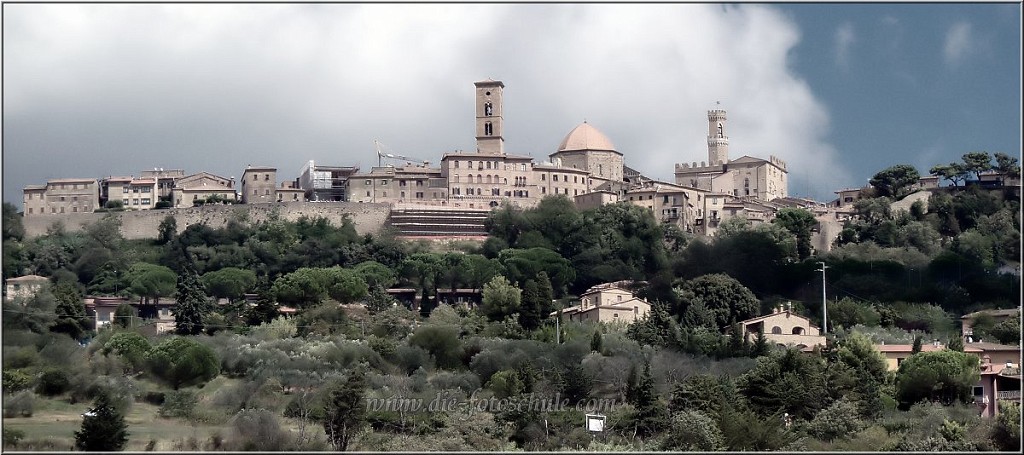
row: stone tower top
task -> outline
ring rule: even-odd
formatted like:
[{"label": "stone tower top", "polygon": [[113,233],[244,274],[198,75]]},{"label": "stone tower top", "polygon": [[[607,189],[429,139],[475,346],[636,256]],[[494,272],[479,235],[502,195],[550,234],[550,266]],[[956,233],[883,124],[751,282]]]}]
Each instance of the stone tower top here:
[{"label": "stone tower top", "polygon": [[503,103],[502,94],[504,85],[501,81],[489,80],[474,83],[476,90],[475,100],[477,153],[492,155],[503,155]]},{"label": "stone tower top", "polygon": [[720,165],[729,162],[728,153],[728,136],[726,133],[726,111],[720,109],[708,110],[709,133],[708,131],[708,149],[709,165]]}]

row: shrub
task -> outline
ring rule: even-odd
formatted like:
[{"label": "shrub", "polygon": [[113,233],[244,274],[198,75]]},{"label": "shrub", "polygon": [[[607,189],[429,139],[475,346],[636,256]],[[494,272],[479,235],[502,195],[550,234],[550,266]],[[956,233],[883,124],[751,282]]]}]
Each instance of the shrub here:
[{"label": "shrub", "polygon": [[430,365],[430,353],[418,346],[412,346],[402,345],[397,348],[395,354],[396,359],[395,363],[407,374],[411,374],[421,367]]},{"label": "shrub", "polygon": [[12,429],[8,427],[4,427],[2,430],[2,440],[4,448],[11,447],[16,448],[19,442],[23,439],[25,435],[23,431]]},{"label": "shrub", "polygon": [[4,392],[7,393],[15,392],[29,388],[31,385],[32,377],[20,370],[16,369],[12,370],[4,369],[2,373],[2,387]]},{"label": "shrub", "polygon": [[166,394],[161,391],[147,391],[143,396],[143,400],[147,403],[152,404],[158,406],[162,405],[166,399]]},{"label": "shrub", "polygon": [[705,414],[699,411],[683,411],[673,416],[672,425],[667,437],[662,443],[661,450],[680,451],[711,451],[724,450],[725,446],[723,436],[715,421]]},{"label": "shrub", "polygon": [[31,417],[34,412],[35,394],[30,391],[24,390],[4,398],[3,403],[3,418],[24,417]]},{"label": "shrub", "polygon": [[190,390],[179,390],[173,391],[166,394],[158,412],[161,417],[178,417],[187,418],[192,416],[195,407],[198,403],[198,398],[194,392]]},{"label": "shrub", "polygon": [[64,370],[54,369],[49,369],[44,372],[40,376],[36,391],[42,395],[49,396],[53,396],[62,394],[70,389],[70,380],[68,375]]},{"label": "shrub", "polygon": [[204,382],[213,378],[219,373],[220,363],[213,351],[208,347],[188,338],[175,337],[164,341],[149,351],[147,358],[150,370],[159,378],[165,381],[177,389],[182,386],[191,384]]},{"label": "shrub", "polygon": [[844,398],[837,401],[827,408],[819,412],[806,427],[806,431],[816,438],[830,442],[838,438],[850,437],[867,426],[860,418],[856,404]]},{"label": "shrub", "polygon": [[290,439],[286,430],[282,429],[275,415],[264,409],[247,409],[238,412],[230,422],[230,434],[228,447],[233,450],[256,451],[287,451]]}]

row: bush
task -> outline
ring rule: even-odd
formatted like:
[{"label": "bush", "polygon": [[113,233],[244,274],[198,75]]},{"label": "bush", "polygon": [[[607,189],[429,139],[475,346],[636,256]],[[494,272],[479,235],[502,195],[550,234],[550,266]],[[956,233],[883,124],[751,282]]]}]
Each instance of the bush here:
[{"label": "bush", "polygon": [[195,383],[201,383],[216,377],[220,369],[220,363],[215,354],[210,348],[190,338],[174,337],[166,340],[150,350],[147,355],[147,362],[154,375],[168,383],[176,389],[183,386]]},{"label": "bush", "polygon": [[275,415],[264,409],[247,409],[238,412],[230,422],[231,434],[227,445],[230,450],[257,451],[287,451],[290,442],[290,438],[286,430],[282,429]]},{"label": "bush", "polygon": [[725,449],[724,439],[721,431],[713,419],[699,411],[682,411],[673,417],[672,425],[667,437],[662,443],[661,449],[672,451],[717,451]]},{"label": "bush", "polygon": [[844,398],[818,413],[815,417],[806,427],[806,431],[811,435],[819,439],[830,442],[838,438],[849,437],[867,427],[859,417],[859,413],[856,404]]},{"label": "bush", "polygon": [[35,394],[30,391],[24,390],[4,398],[3,403],[3,418],[26,417],[31,417],[34,412]]},{"label": "bush", "polygon": [[179,390],[173,391],[166,394],[158,412],[161,417],[179,417],[186,418],[191,417],[198,402],[198,398],[193,390]]},{"label": "bush", "polygon": [[2,373],[2,388],[5,393],[10,393],[15,392],[29,388],[31,385],[32,377],[20,370],[16,369],[12,370],[4,369]]},{"label": "bush", "polygon": [[418,346],[412,346],[402,345],[397,348],[395,354],[395,364],[400,367],[405,374],[411,374],[418,369],[425,366],[429,366],[430,362],[430,353]]},{"label": "bush", "polygon": [[2,435],[3,447],[6,448],[10,447],[12,448],[16,448],[19,442],[23,439],[25,435],[23,431],[12,429],[8,427],[4,427],[2,430]]},{"label": "bush", "polygon": [[162,405],[166,401],[166,396],[164,392],[160,391],[147,391],[143,396],[143,400],[147,403],[152,404],[158,406]]},{"label": "bush", "polygon": [[36,390],[39,394],[47,396],[53,396],[62,394],[70,389],[70,380],[68,375],[64,370],[54,369],[47,369],[40,377]]}]

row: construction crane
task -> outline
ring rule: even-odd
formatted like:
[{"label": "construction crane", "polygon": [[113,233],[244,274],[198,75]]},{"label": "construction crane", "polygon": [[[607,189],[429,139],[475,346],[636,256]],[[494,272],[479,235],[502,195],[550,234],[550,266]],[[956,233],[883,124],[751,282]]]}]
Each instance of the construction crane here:
[{"label": "construction crane", "polygon": [[[429,161],[411,157],[390,153],[385,153],[384,150],[385,146],[377,140],[375,138],[374,142],[378,157],[378,166],[384,166],[384,161],[385,159],[397,161],[403,161],[407,164],[413,163],[420,164],[427,166]],[[390,163],[388,166],[393,167]]]}]

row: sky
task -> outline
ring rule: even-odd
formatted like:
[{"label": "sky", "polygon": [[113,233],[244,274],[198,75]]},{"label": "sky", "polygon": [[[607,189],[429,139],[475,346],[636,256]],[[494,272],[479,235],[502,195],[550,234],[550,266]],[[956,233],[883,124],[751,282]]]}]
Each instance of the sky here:
[{"label": "sky", "polygon": [[54,178],[138,175],[144,169],[163,168],[239,177],[247,164],[277,167],[279,181],[297,178],[306,162],[368,169],[377,164],[375,139],[389,152],[438,163],[445,152],[475,150],[473,82],[489,79],[504,81],[505,152],[546,160],[568,132],[584,120],[607,135],[631,167],[652,178],[673,182],[673,163],[707,161],[707,110],[727,109],[730,158],[777,156],[788,163],[790,195],[830,201],[838,189],[863,185],[878,171],[896,164],[912,164],[924,175],[932,165],[953,162],[971,150],[1021,155],[1021,4],[771,4],[3,4],[3,200],[21,208],[22,188]]}]

